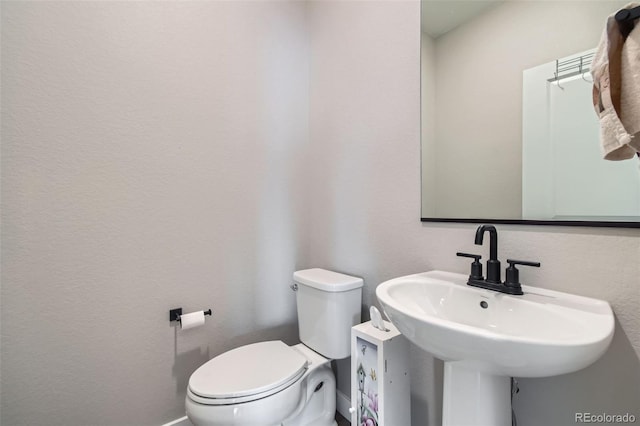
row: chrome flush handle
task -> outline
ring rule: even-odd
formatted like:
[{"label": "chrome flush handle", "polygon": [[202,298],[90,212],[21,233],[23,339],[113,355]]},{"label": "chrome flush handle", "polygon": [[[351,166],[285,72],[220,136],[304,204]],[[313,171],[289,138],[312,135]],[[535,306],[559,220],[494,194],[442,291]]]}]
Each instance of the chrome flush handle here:
[{"label": "chrome flush handle", "polygon": [[294,291],[298,291],[298,284],[294,282],[294,283],[290,285],[290,288]]}]

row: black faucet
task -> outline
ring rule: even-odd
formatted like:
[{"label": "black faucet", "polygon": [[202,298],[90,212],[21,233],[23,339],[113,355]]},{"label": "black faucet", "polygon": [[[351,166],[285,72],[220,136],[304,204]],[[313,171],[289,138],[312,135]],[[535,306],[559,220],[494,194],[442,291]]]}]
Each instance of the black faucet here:
[{"label": "black faucet", "polygon": [[539,267],[540,262],[533,262],[507,259],[509,266],[506,271],[506,281],[502,284],[500,262],[497,257],[498,247],[498,238],[496,228],[492,225],[481,225],[477,229],[474,241],[476,245],[482,245],[485,231],[488,231],[490,236],[489,260],[487,262],[487,277],[485,280],[482,274],[482,265],[479,261],[482,256],[468,253],[457,253],[458,256],[469,257],[475,259],[471,266],[471,272],[467,284],[473,286],[514,295],[522,295],[523,293],[519,279],[519,272],[515,265],[521,265]]},{"label": "black faucet", "polygon": [[488,231],[490,236],[490,256],[487,262],[487,277],[486,282],[496,284],[501,284],[501,275],[500,262],[497,257],[498,247],[498,237],[496,228],[492,225],[482,225],[477,228],[475,238],[475,245],[482,245],[485,231]]}]

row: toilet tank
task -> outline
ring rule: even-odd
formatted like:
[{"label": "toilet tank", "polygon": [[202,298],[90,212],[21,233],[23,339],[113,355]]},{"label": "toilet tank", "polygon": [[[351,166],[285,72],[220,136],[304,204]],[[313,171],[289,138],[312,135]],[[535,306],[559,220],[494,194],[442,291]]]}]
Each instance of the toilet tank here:
[{"label": "toilet tank", "polygon": [[297,286],[296,296],[300,341],[315,351],[330,359],[342,359],[350,356],[351,347],[350,343],[351,327],[361,322],[361,304],[363,280],[360,278],[317,268],[298,271],[294,273],[294,281]]}]

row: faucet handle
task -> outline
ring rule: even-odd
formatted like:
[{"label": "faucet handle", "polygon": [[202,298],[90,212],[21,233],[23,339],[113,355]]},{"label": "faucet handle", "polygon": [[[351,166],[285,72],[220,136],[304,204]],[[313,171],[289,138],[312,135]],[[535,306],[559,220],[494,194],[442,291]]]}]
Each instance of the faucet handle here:
[{"label": "faucet handle", "polygon": [[519,280],[519,271],[514,265],[519,265],[536,267],[540,267],[541,264],[538,262],[524,261],[511,259],[507,259],[507,263],[510,265],[506,269],[506,279],[504,285],[510,289],[509,293],[514,294],[523,294]]},{"label": "faucet handle", "polygon": [[456,255],[462,257],[474,258],[476,260],[474,261],[479,261],[481,259],[481,255],[466,253],[461,252],[457,252]]},{"label": "faucet handle", "polygon": [[536,262],[517,260],[507,259],[507,263],[509,263],[510,267],[514,267],[514,265],[521,265],[526,266],[539,267],[541,266],[540,262]]},{"label": "faucet handle", "polygon": [[472,254],[468,253],[457,252],[456,255],[462,257],[474,258],[474,261],[471,265],[471,272],[469,278],[471,280],[482,280],[484,279],[482,271],[482,264],[480,263],[481,255]]}]

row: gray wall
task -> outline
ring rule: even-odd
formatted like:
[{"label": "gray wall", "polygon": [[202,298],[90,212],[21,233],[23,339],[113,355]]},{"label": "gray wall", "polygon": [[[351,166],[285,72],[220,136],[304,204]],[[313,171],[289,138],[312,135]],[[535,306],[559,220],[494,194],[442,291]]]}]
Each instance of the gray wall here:
[{"label": "gray wall", "polygon": [[421,186],[422,194],[421,217],[437,217],[439,203],[432,200],[438,200],[437,175],[437,149],[436,126],[436,91],[437,87],[436,80],[436,43],[427,33],[421,32],[420,56],[421,60],[421,147]]},{"label": "gray wall", "polygon": [[[473,250],[473,225],[420,224],[420,40],[418,1],[350,2],[321,1],[308,3],[266,2],[2,3],[2,419],[2,425],[158,424],[182,416],[185,386],[191,372],[205,360],[238,344],[270,338],[297,342],[293,299],[287,287],[295,268],[319,266],[365,277],[364,305],[375,304],[375,286],[388,278],[437,268],[465,273],[467,262],[454,256],[456,251]],[[640,414],[640,282],[640,231],[500,226],[500,255],[542,261],[541,270],[522,270],[523,283],[610,300],[618,319],[614,344],[602,360],[582,372],[552,379],[523,380],[515,404],[520,425],[573,424],[574,411]],[[439,424],[442,380],[442,363],[412,347],[411,360],[414,425]],[[204,327],[176,334],[166,319],[169,308],[182,305],[188,311],[212,306],[214,314]],[[348,365],[339,364],[340,388],[347,392]]]},{"label": "gray wall", "polygon": [[[294,296],[288,287],[294,269],[307,266],[307,194],[301,180],[308,141],[308,51],[305,4],[291,2],[2,2],[2,393],[1,425],[129,425],[160,424],[184,415],[184,398],[189,374],[210,358],[237,345],[269,338],[298,343]],[[187,312],[211,307],[214,313],[205,326],[176,334],[168,319],[168,309],[180,306]]]}]

